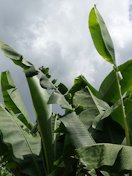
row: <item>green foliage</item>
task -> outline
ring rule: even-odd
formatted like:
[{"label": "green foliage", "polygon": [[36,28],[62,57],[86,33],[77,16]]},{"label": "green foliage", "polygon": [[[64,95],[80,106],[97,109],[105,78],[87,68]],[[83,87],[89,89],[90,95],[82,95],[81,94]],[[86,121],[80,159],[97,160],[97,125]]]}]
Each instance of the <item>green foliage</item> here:
[{"label": "green foliage", "polygon": [[[104,100],[109,102],[110,103],[114,103],[119,99],[119,95],[117,85],[116,79],[114,71],[112,71],[104,80],[101,85],[99,90],[100,98],[102,98]],[[121,75],[122,75],[122,78],[120,78],[120,82],[121,86],[122,94],[124,94],[128,91],[132,92],[132,77],[129,75],[132,75],[132,60],[130,60],[126,62],[118,67],[119,70]]]},{"label": "green foliage", "polygon": [[[36,118],[36,124],[32,123],[22,99],[9,71],[1,72],[1,88],[3,100],[0,105],[0,173],[2,176],[6,175],[19,176],[118,176],[127,173],[131,176],[132,164],[131,158],[132,150],[132,122],[131,118],[132,114],[132,100],[131,96],[132,90],[132,62],[128,61],[120,66],[116,65],[113,43],[103,19],[95,6],[91,11],[89,17],[89,26],[91,35],[95,46],[100,55],[107,61],[113,64],[113,71],[104,79],[98,91],[87,81],[85,77],[81,75],[76,78],[72,87],[69,89],[62,83],[57,84],[57,80],[53,79],[49,72],[49,68],[42,67],[37,68],[29,62],[20,54],[3,42],[0,42],[0,47],[6,56],[23,69],[29,87]],[[55,114],[52,109],[53,104],[57,104],[62,110]]]},{"label": "green foliage", "polygon": [[130,153],[132,152],[132,148],[129,146],[118,145],[112,144],[98,144],[94,145],[89,147],[89,146],[82,148],[77,149],[77,152],[80,159],[81,157],[81,160],[82,164],[91,170],[94,169],[100,169],[105,171],[114,172],[120,172],[126,170],[132,170],[132,159]]},{"label": "green foliage", "polygon": [[113,43],[111,39],[110,35],[107,29],[104,21],[96,7],[96,6],[91,10],[89,18],[89,27],[94,44],[96,48],[99,53],[104,59],[112,64],[114,64],[115,60],[115,56]]}]

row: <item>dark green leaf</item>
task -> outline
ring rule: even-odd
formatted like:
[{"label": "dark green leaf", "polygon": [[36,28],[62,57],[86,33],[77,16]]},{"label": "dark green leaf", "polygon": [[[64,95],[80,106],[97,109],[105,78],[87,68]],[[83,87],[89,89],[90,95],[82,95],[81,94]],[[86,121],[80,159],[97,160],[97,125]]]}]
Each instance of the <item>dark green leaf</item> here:
[{"label": "dark green leaf", "polygon": [[46,68],[42,66],[40,69],[45,75],[49,73],[49,68],[48,67]]},{"label": "dark green leaf", "polygon": [[118,123],[111,119],[110,115],[109,117],[102,119],[104,120],[99,121],[97,125],[96,124],[96,128],[90,128],[89,131],[94,139],[97,143],[109,143],[118,144],[122,144],[123,141],[125,136],[124,130]]},{"label": "dark green leaf", "polygon": [[51,83],[56,84],[57,80],[55,79],[51,81],[53,82]]},{"label": "dark green leaf", "polygon": [[[108,102],[114,103],[119,99],[119,95],[118,90],[117,83],[114,71],[113,71],[105,78],[100,87],[99,92],[101,99],[102,99]],[[132,73],[132,60],[130,60],[128,61],[123,64],[119,66],[119,70],[123,78],[123,79],[120,80],[121,87],[122,91],[122,95],[123,94],[128,91],[132,91],[132,75],[131,77]]]},{"label": "dark green leaf", "polygon": [[26,77],[32,77],[38,74],[40,72],[33,66],[29,67],[31,68],[25,70]]},{"label": "dark green leaf", "polygon": [[88,168],[89,170],[101,168],[101,170],[110,171],[108,172],[113,171],[117,173],[122,171],[125,170],[132,170],[132,164],[131,166],[132,160],[131,154],[132,152],[132,147],[128,146],[119,145],[111,144],[96,144],[98,145],[89,146],[81,148],[76,150],[78,154],[80,160],[82,164]]},{"label": "dark green leaf", "polygon": [[[126,115],[127,120],[128,124],[130,139],[131,145],[132,143],[132,99],[130,98],[126,98],[124,101],[124,103]],[[119,124],[120,124],[123,129],[125,129],[124,124],[124,119],[122,115],[121,106],[121,104],[119,107],[115,109],[111,115],[112,119],[118,123]]]},{"label": "dark green leaf", "polygon": [[60,93],[64,95],[68,90],[68,89],[64,84],[60,83],[58,86],[58,91],[59,89]]}]

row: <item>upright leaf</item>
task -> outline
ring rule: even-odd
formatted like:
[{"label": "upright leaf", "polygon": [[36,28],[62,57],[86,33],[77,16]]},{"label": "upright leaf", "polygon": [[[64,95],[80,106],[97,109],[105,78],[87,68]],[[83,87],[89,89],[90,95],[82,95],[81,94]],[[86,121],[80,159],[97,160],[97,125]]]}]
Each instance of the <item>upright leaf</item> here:
[{"label": "upright leaf", "polygon": [[53,166],[53,154],[52,137],[51,119],[52,111],[52,106],[48,104],[47,104],[49,97],[49,92],[48,94],[47,90],[43,89],[40,85],[39,78],[38,80],[37,76],[33,76],[35,77],[27,77],[27,79],[31,95],[33,102],[34,107],[36,114],[39,127],[40,133],[41,135],[44,152],[44,154],[46,162],[46,167],[48,172],[50,172]]},{"label": "upright leaf", "polygon": [[104,59],[112,64],[114,64],[115,60],[115,56],[113,43],[109,33],[107,29],[104,21],[96,7],[96,5],[91,11],[89,17],[89,27],[90,31],[94,44],[96,48],[99,53]]}]

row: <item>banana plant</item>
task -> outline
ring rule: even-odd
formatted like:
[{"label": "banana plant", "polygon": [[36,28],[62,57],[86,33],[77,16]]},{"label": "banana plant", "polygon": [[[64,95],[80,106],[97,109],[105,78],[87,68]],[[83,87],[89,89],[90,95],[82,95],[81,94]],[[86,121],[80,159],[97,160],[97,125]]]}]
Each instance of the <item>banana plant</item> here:
[{"label": "banana plant", "polygon": [[[37,68],[20,54],[13,49],[8,45],[1,41],[0,48],[7,58],[11,59],[15,64],[21,68],[26,78],[32,100],[36,119],[35,123],[32,122],[32,117],[29,116],[27,107],[24,104],[18,89],[15,85],[10,72],[8,70],[1,73],[1,88],[3,100],[0,104],[0,173],[2,176],[6,175],[19,176],[116,176],[128,174],[131,176],[132,164],[132,160],[131,156],[132,152],[132,122],[131,118],[132,112],[132,98],[131,94],[132,90],[132,62],[131,60],[119,66],[116,63],[115,52],[113,43],[104,21],[95,5],[90,12],[88,23],[93,42],[99,54],[108,62],[113,65],[113,69],[101,84],[99,90],[96,90],[86,79],[82,74],[75,79],[73,86],[69,89],[62,83],[57,83],[55,79],[54,81],[49,73],[49,68],[42,67]],[[62,109],[55,113],[52,108],[55,103]]]}]

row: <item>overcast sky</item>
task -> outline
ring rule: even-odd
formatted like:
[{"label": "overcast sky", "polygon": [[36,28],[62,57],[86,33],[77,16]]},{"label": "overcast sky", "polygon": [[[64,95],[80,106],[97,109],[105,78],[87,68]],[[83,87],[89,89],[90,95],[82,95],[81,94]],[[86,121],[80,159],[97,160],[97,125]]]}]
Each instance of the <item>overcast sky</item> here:
[{"label": "overcast sky", "polygon": [[[99,56],[94,47],[92,42],[87,23],[89,13],[94,4],[96,4],[106,23],[114,43],[116,52],[116,56],[119,64],[132,58],[132,21],[131,23],[132,17],[129,9],[130,5],[129,0],[64,0],[0,0],[0,39],[12,46],[32,62],[38,66],[45,66],[50,67],[51,72],[60,82],[64,82],[68,86],[72,85],[74,78],[81,74],[83,74],[91,84],[92,83],[97,89],[105,76],[111,70],[111,66],[107,63]],[[0,54],[0,71],[10,69],[17,83],[23,93],[25,90],[24,83],[24,79],[20,71],[20,69],[13,65],[9,60],[4,58],[2,54]]]}]

